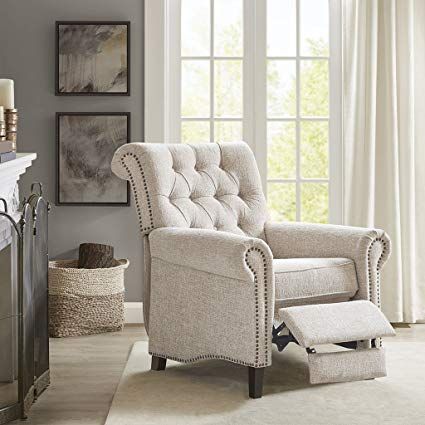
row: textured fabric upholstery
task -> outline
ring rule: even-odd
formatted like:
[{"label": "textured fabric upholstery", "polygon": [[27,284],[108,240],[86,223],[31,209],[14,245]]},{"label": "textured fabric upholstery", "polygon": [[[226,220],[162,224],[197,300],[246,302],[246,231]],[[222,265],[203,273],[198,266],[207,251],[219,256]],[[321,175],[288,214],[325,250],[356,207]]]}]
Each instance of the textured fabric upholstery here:
[{"label": "textured fabric upholstery", "polygon": [[143,309],[143,314],[145,329],[149,335],[149,317],[151,293],[151,260],[150,247],[148,235],[143,235],[143,260],[144,272],[142,289]]},{"label": "textured fabric upholstery", "polygon": [[285,307],[302,304],[323,303],[347,301],[355,295],[358,289],[357,278],[354,264],[352,260],[345,258],[295,258],[291,259],[273,259],[273,265],[275,277],[276,292],[276,308]]},{"label": "textured fabric upholstery", "polygon": [[327,353],[309,353],[308,356],[310,379],[310,384],[317,384],[335,382],[344,382],[378,378],[386,376],[385,350],[382,348],[375,348],[371,349],[350,351],[343,351]]},{"label": "textured fabric upholstery", "polygon": [[380,306],[379,273],[389,256],[391,247],[389,238],[383,230],[331,225],[300,223],[278,223],[267,222],[265,226],[266,241],[271,248],[274,258],[331,257],[342,257],[354,260],[359,288],[355,299],[363,299],[372,301],[376,305]]},{"label": "textured fabric upholstery", "polygon": [[261,240],[244,236],[204,229],[162,228],[152,232],[149,237],[152,257],[160,258],[172,263],[223,276],[245,281],[251,281],[253,276],[244,260],[247,250],[253,247],[257,247],[267,253],[268,259],[272,257],[269,247]]},{"label": "textured fabric upholstery", "polygon": [[125,144],[116,151],[112,163],[112,169],[119,177],[130,180],[134,196],[142,233],[148,233],[155,228],[164,227],[182,227],[211,229],[263,238],[264,221],[267,219],[265,199],[262,190],[260,178],[253,153],[244,142],[237,143],[188,145],[184,144],[157,144],[137,143]]},{"label": "textured fabric upholstery", "polygon": [[149,349],[152,354],[184,362],[213,358],[222,359],[258,368],[271,365],[271,334],[274,311],[276,273],[278,300],[295,303],[332,302],[353,298],[368,299],[379,305],[379,272],[389,255],[390,243],[384,231],[299,223],[278,224],[267,222],[266,204],[254,155],[244,142],[221,144],[174,145],[160,144],[130,143],[119,148],[113,158],[112,169],[120,177],[130,181],[141,232],[144,236],[145,272],[143,294],[144,317],[149,335]]},{"label": "textured fabric upholstery", "polygon": [[186,362],[209,358],[218,358],[254,367],[265,367],[271,364],[271,337],[270,333],[274,312],[274,285],[272,265],[272,257],[269,247],[260,239],[208,230],[172,228],[163,228],[152,231],[149,236],[151,255],[151,300],[149,334],[149,351],[157,356],[171,358],[179,361]]},{"label": "textured fabric upholstery", "polygon": [[300,345],[307,348],[319,344],[338,343],[342,342],[357,341],[395,335],[394,330],[380,310],[373,303],[363,300],[332,304],[307,305],[284,308],[279,310],[279,316],[285,323],[297,340]]}]

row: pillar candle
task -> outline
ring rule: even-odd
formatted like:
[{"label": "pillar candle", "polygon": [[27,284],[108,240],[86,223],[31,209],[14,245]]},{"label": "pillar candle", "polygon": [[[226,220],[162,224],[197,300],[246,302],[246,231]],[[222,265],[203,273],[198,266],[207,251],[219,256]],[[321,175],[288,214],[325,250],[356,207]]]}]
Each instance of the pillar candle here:
[{"label": "pillar candle", "polygon": [[0,106],[0,122],[4,122],[4,107],[2,106]]},{"label": "pillar candle", "polygon": [[0,79],[0,106],[3,106],[5,110],[6,109],[14,109],[14,84],[13,80],[9,79]]}]

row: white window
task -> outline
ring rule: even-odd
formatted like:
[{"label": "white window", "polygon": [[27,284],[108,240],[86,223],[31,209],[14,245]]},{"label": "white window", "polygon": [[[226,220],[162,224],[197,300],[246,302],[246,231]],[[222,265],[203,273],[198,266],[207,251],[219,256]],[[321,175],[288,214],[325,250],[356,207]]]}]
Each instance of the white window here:
[{"label": "white window", "polygon": [[329,91],[330,87],[329,70],[330,57],[329,40],[329,22],[330,10],[328,0],[267,0],[267,7],[267,194],[269,210],[276,221],[287,220],[329,222],[329,153],[330,103]]},{"label": "white window", "polygon": [[341,193],[341,81],[340,0],[166,0],[167,17],[166,86],[165,92],[167,141],[196,142],[244,140],[250,144],[257,158],[272,218],[277,221],[290,220],[340,223],[342,198]]},{"label": "white window", "polygon": [[181,0],[181,141],[190,143],[214,141],[242,140],[243,102],[243,0]]}]

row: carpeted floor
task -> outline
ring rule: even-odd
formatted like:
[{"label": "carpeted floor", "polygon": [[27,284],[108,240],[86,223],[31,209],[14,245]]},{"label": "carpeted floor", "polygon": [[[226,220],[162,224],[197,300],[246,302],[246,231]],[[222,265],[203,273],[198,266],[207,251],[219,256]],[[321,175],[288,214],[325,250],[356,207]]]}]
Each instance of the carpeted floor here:
[{"label": "carpeted floor", "polygon": [[349,383],[313,386],[309,384],[305,351],[292,344],[282,353],[274,352],[272,367],[266,369],[264,395],[262,399],[252,400],[247,397],[247,371],[244,367],[220,361],[209,361],[188,365],[168,361],[166,372],[150,372],[150,357],[147,352],[147,342],[137,342],[133,348],[110,409],[106,425],[192,425],[283,424],[288,425],[321,424],[334,425],[369,424],[425,425],[425,342],[392,342],[387,340],[385,344],[387,352],[388,377],[374,380]]}]

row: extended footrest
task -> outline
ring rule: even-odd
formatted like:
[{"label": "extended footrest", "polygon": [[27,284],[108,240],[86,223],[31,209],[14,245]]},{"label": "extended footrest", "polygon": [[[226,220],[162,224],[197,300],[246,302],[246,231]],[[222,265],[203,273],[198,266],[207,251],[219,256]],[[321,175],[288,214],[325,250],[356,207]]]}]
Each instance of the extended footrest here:
[{"label": "extended footrest", "polygon": [[370,349],[363,349],[325,353],[309,353],[308,357],[310,377],[310,382],[314,384],[334,382],[342,382],[362,380],[387,376],[386,375],[385,352],[383,348],[372,348]]},{"label": "extended footrest", "polygon": [[376,338],[395,335],[394,330],[383,314],[375,305],[368,301],[352,301],[340,303],[298,306],[280,309],[278,314],[300,346],[308,349],[308,355],[311,383],[340,382],[375,378],[386,375],[384,350],[380,348],[359,349],[351,351],[316,353],[313,346],[325,344],[336,344],[376,339]]}]

